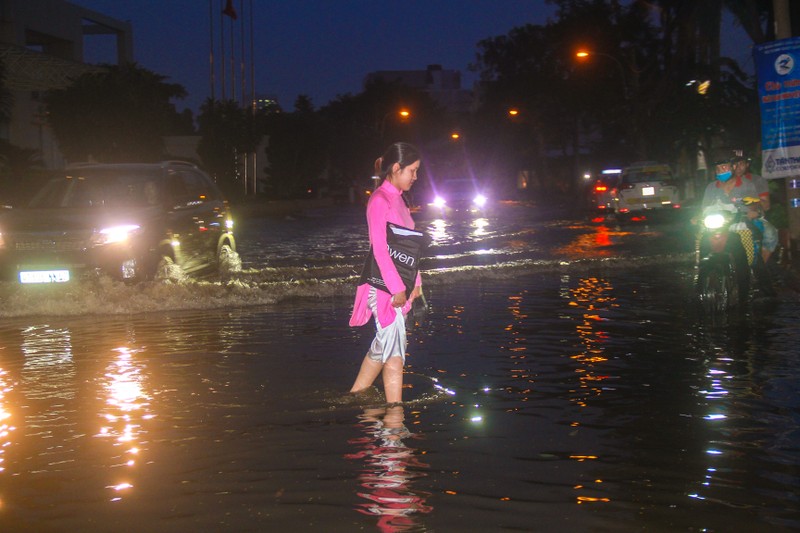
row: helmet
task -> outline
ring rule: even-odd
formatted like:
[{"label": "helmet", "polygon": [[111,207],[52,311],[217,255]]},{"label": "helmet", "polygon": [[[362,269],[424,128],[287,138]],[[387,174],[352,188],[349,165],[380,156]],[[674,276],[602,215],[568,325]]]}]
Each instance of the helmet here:
[{"label": "helmet", "polygon": [[741,150],[734,150],[729,160],[729,161],[732,165],[742,161],[749,162],[749,159],[744,156],[744,152]]}]

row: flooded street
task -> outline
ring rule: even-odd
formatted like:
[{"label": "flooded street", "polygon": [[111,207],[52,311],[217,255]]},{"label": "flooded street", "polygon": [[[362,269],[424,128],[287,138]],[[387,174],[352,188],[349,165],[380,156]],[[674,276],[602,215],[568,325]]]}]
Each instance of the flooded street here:
[{"label": "flooded street", "polygon": [[692,232],[681,217],[622,225],[509,202],[484,217],[442,218],[430,213],[416,213],[417,227],[426,229],[434,239],[422,272],[430,311],[410,332],[404,406],[386,409],[378,391],[359,398],[347,394],[372,335],[372,327],[347,327],[356,277],[368,245],[362,208],[325,208],[282,219],[265,217],[239,221],[238,236],[244,271],[233,279],[130,287],[103,280],[48,287],[0,285],[0,531],[465,531],[786,531],[800,529],[800,354],[800,299],[795,292],[753,302],[747,313],[713,324],[701,318],[692,304]]}]

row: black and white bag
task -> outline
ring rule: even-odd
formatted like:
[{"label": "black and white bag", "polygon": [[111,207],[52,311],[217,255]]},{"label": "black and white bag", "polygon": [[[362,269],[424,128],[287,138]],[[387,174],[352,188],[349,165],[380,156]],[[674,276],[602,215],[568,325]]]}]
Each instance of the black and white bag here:
[{"label": "black and white bag", "polygon": [[[422,232],[387,222],[387,242],[389,254],[399,274],[405,285],[407,298],[414,289],[417,274],[419,269],[419,263],[428,244],[428,237]],[[390,292],[382,278],[380,271],[374,256],[372,248],[370,248],[363,269],[359,284],[367,283],[385,292]]]}]

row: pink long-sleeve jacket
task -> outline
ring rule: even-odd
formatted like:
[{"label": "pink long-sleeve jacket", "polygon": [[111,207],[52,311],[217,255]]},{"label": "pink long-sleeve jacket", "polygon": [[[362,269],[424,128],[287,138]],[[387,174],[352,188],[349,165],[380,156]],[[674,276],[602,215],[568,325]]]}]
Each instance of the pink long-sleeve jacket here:
[{"label": "pink long-sleeve jacket", "polygon": [[[402,192],[388,181],[384,181],[373,193],[367,205],[367,217],[370,243],[382,277],[391,294],[381,290],[377,290],[377,305],[378,321],[383,328],[394,322],[396,313],[391,304],[392,295],[405,290],[405,286],[388,252],[387,246],[386,223],[389,222],[413,229],[414,223],[409,210],[402,197]],[[358,286],[355,298],[353,310],[350,320],[350,326],[359,326],[365,324],[372,316],[367,304],[370,285],[363,284]],[[412,306],[409,299],[401,310],[405,315]],[[421,284],[419,273],[416,280],[417,287]]]}]

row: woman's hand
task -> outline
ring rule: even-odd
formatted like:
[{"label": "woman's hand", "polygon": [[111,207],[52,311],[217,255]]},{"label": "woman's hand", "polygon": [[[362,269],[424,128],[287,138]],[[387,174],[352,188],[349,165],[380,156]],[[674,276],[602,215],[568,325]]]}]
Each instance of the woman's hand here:
[{"label": "woman's hand", "polygon": [[391,300],[392,306],[396,308],[404,306],[407,300],[406,296],[405,291],[397,293],[393,295]]},{"label": "woman's hand", "polygon": [[422,290],[421,286],[415,286],[411,293],[410,298],[412,302],[417,298],[421,296],[422,292]]}]

